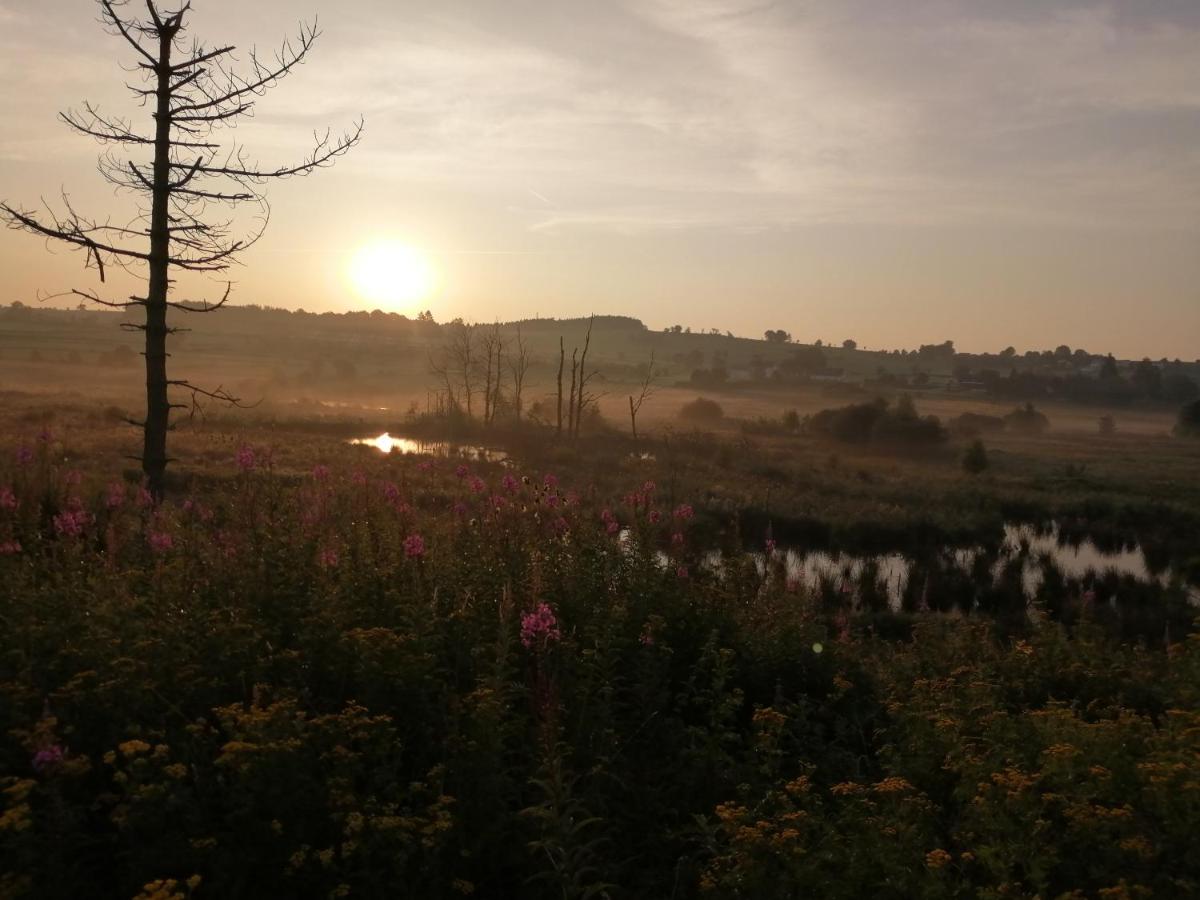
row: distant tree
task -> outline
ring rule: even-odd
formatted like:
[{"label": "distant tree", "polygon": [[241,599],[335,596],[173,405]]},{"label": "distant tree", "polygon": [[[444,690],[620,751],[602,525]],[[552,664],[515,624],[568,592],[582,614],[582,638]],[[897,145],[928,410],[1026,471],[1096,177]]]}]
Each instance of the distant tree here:
[{"label": "distant tree", "polygon": [[1180,372],[1173,372],[1163,377],[1161,390],[1163,398],[1172,403],[1187,403],[1200,396],[1200,388],[1192,378]]},{"label": "distant tree", "polygon": [[857,342],[852,339],[845,339],[842,344],[843,349],[852,351],[857,349]]},{"label": "distant tree", "polygon": [[[238,402],[221,387],[209,390],[167,375],[167,337],[179,329],[168,326],[168,311],[205,312],[223,307],[230,296],[231,282],[220,300],[211,304],[190,304],[169,299],[179,272],[223,273],[262,235],[267,220],[264,184],[277,179],[307,175],[349,151],[361,138],[362,123],[339,138],[319,137],[312,152],[297,164],[264,168],[250,162],[241,146],[217,142],[243,118],[253,114],[256,100],[303,63],[319,34],[315,25],[302,27],[296,43],[286,43],[271,62],[249,52],[249,70],[244,76],[226,66],[234,46],[209,47],[185,40],[186,1],[175,12],[160,11],[156,0],[145,0],[142,15],[127,13],[125,0],[99,0],[99,22],[132,51],[145,86],[130,85],[132,92],[151,112],[146,118],[154,134],[140,133],[131,121],[105,115],[89,103],[60,117],[69,127],[104,144],[129,150],[152,152],[151,160],[119,159],[109,152],[101,156],[100,173],[119,190],[139,198],[138,215],[130,224],[113,224],[108,218],[92,219],[79,214],[64,194],[64,212],[40,214],[0,202],[0,217],[14,227],[82,250],[103,283],[108,266],[144,270],[146,294],[123,301],[104,300],[92,291],[72,291],[79,297],[108,307],[142,309],[144,320],[130,325],[145,334],[146,404],[141,462],[150,492],[157,499],[164,494],[168,436],[173,410],[197,406],[201,399]],[[232,213],[214,215],[213,211],[249,202],[260,208],[259,224],[243,237],[233,234]],[[190,404],[172,403],[172,390],[190,393]]]},{"label": "distant tree", "polygon": [[723,408],[715,401],[703,397],[699,397],[694,400],[683,405],[679,411],[679,417],[685,421],[697,424],[714,424],[720,421],[724,416]]},{"label": "distant tree", "polygon": [[1000,357],[1006,359],[1012,359],[1018,354],[1014,347],[1010,345],[1000,352]]},{"label": "distant tree", "polygon": [[511,352],[508,357],[509,369],[511,377],[511,390],[513,413],[517,422],[522,421],[524,388],[530,362],[528,348],[524,341],[520,322],[516,329],[516,337],[515,352]]},{"label": "distant tree", "polygon": [[1115,378],[1119,377],[1119,372],[1116,361],[1111,352],[1103,358],[1099,372],[1099,377],[1103,379]]},{"label": "distant tree", "polygon": [[768,329],[764,333],[764,337],[767,342],[776,343],[790,343],[792,340],[792,335],[783,329],[775,330]]},{"label": "distant tree", "polygon": [[1055,348],[1054,352],[1054,356],[1056,359],[1065,361],[1070,359],[1072,355],[1071,348],[1067,345],[1063,344]]},{"label": "distant tree", "polygon": [[1195,437],[1200,437],[1200,400],[1195,400],[1181,407],[1178,417],[1175,433],[1180,436]]},{"label": "distant tree", "polygon": [[1162,395],[1162,373],[1159,367],[1148,358],[1145,358],[1135,366],[1132,376],[1132,380],[1134,384],[1144,396],[1153,399],[1159,399]]},{"label": "distant tree", "polygon": [[1007,428],[1014,432],[1026,434],[1043,434],[1049,427],[1049,421],[1046,416],[1036,409],[1032,403],[1026,403],[1023,407],[1019,407],[1004,417]]},{"label": "distant tree", "polygon": [[1110,414],[1099,417],[1098,424],[1099,433],[1104,436],[1112,436],[1116,431],[1116,427],[1114,419]]},{"label": "distant tree", "polygon": [[793,433],[799,431],[801,424],[801,419],[797,410],[791,409],[782,414],[781,419],[781,423],[785,430]]},{"label": "distant tree", "polygon": [[968,474],[977,475],[985,471],[989,466],[989,461],[985,446],[981,440],[976,439],[967,447],[962,459],[962,467]]}]

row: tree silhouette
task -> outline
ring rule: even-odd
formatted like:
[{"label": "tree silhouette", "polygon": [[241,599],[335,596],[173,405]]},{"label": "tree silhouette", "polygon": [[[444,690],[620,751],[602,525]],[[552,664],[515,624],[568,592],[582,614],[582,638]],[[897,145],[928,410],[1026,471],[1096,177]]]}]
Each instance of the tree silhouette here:
[{"label": "tree silhouette", "polygon": [[[167,336],[180,330],[168,325],[168,309],[189,313],[214,311],[228,303],[233,283],[226,281],[222,297],[214,303],[170,299],[174,272],[224,273],[263,235],[269,216],[264,187],[270,180],[307,175],[347,152],[362,136],[362,121],[340,136],[314,134],[314,148],[299,163],[271,168],[252,163],[239,143],[219,140],[220,131],[251,115],[258,99],[305,60],[319,34],[317,24],[302,25],[296,42],[286,41],[270,62],[250,51],[248,72],[241,75],[229,67],[233,45],[208,46],[184,39],[189,1],[173,12],[162,12],[154,0],[145,0],[146,13],[136,18],[128,9],[130,0],[98,0],[102,25],[133,50],[143,86],[129,85],[143,106],[152,108],[153,135],[141,133],[132,122],[106,115],[90,103],[59,116],[69,127],[110,147],[100,156],[100,171],[109,183],[138,197],[138,214],[125,225],[81,215],[64,194],[61,211],[40,214],[2,201],[0,214],[10,226],[70,245],[86,254],[85,266],[97,269],[101,283],[111,265],[134,272],[147,281],[146,294],[119,301],[104,299],[92,291],[71,291],[81,298],[113,308],[143,308],[143,321],[122,326],[145,333],[146,417],[135,424],[143,429],[142,468],[152,495],[163,497],[172,409],[195,408],[205,399],[237,403],[237,398],[223,388],[207,389],[167,376]],[[257,222],[242,234],[234,221],[234,211],[244,203],[258,206]],[[112,148],[146,152],[150,160],[119,158]],[[188,403],[171,402],[172,388],[191,394]]]}]

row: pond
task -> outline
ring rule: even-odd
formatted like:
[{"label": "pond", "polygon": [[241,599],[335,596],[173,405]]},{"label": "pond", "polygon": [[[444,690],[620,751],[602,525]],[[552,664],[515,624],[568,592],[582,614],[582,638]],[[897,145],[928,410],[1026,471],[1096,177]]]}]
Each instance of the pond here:
[{"label": "pond", "polygon": [[507,460],[507,455],[503,450],[477,445],[464,444],[448,441],[430,441],[390,435],[387,431],[379,436],[350,439],[349,444],[372,447],[383,453],[428,455],[449,458],[460,458],[490,462],[503,462]]}]

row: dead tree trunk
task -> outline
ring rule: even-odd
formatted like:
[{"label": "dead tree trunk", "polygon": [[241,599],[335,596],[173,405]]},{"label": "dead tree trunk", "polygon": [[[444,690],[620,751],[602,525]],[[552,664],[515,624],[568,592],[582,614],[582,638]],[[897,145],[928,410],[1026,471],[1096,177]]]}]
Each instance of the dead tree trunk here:
[{"label": "dead tree trunk", "polygon": [[[361,138],[362,124],[338,139],[318,138],[314,151],[297,165],[270,169],[250,164],[240,146],[219,144],[217,131],[252,113],[257,99],[303,62],[319,33],[314,26],[302,26],[298,43],[286,43],[272,63],[264,63],[253,50],[249,55],[250,73],[241,76],[224,65],[235,47],[192,44],[177,63],[172,56],[182,47],[189,2],[170,15],[161,15],[155,0],[145,0],[146,18],[127,17],[122,0],[98,0],[102,25],[133,49],[147,88],[129,87],[142,104],[153,100],[154,136],[139,133],[130,121],[104,116],[91,104],[60,116],[69,127],[102,143],[154,153],[150,164],[105,153],[100,160],[100,172],[112,185],[138,198],[137,216],[125,227],[79,215],[64,195],[65,215],[48,210],[44,217],[0,202],[0,215],[10,226],[84,250],[87,266],[95,265],[103,283],[106,264],[145,268],[146,295],[123,301],[109,301],[88,290],[70,292],[104,306],[124,309],[144,307],[144,321],[122,325],[145,333],[146,413],[139,425],[143,432],[142,466],[148,489],[157,500],[164,494],[168,436],[173,409],[198,407],[202,399],[236,403],[237,399],[220,387],[210,390],[168,376],[167,336],[178,330],[168,325],[168,311],[211,312],[225,305],[231,289],[215,304],[171,300],[174,271],[222,273],[261,236],[266,225],[265,182],[310,173],[347,152]],[[213,207],[234,207],[247,201],[258,203],[263,211],[260,228],[241,238],[232,235],[233,220],[211,215]],[[190,404],[171,403],[172,388],[190,393]],[[149,241],[138,246],[120,245],[119,240]]]},{"label": "dead tree trunk", "polygon": [[557,375],[557,422],[556,435],[561,438],[563,427],[563,381],[565,358],[565,347],[563,338],[560,335],[560,360]]}]

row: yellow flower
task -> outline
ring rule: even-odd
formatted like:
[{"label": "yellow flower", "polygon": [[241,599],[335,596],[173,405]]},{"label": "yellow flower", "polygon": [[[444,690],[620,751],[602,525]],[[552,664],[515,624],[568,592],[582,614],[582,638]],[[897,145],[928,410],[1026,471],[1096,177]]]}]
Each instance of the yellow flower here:
[{"label": "yellow flower", "polygon": [[119,744],[118,748],[122,755],[128,757],[132,757],[151,750],[151,746],[142,740],[134,739]]},{"label": "yellow flower", "polygon": [[940,869],[952,861],[951,855],[946,851],[940,848],[938,848],[926,854],[926,865],[931,869]]}]

